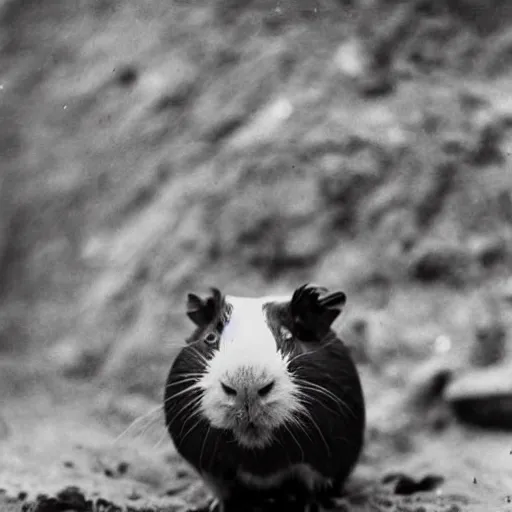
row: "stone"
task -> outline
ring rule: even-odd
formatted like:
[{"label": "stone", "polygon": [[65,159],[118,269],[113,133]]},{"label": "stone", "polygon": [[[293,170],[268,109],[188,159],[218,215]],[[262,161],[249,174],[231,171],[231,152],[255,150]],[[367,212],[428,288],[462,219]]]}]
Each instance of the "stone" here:
[{"label": "stone", "polygon": [[455,286],[460,285],[467,281],[471,273],[471,258],[463,248],[455,244],[441,241],[429,241],[421,244],[414,248],[411,254],[409,269],[411,277],[419,281],[427,283],[438,282],[443,282]]},{"label": "stone", "polygon": [[512,364],[508,362],[483,369],[477,369],[468,371],[455,378],[446,388],[444,392],[444,398],[450,406],[457,418],[462,422],[492,429],[512,430]]}]

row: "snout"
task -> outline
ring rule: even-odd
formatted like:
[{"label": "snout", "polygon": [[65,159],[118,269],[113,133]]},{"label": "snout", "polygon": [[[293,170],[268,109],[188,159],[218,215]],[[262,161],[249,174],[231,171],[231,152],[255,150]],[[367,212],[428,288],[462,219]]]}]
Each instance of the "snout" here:
[{"label": "snout", "polygon": [[242,426],[254,425],[258,425],[262,415],[265,404],[275,388],[275,379],[269,377],[264,373],[255,371],[252,367],[241,367],[223,376],[219,383],[220,390],[226,402],[230,404],[231,410],[237,424]]},{"label": "snout", "polygon": [[295,389],[295,385],[287,371],[286,361],[282,359],[278,352],[256,349],[256,345],[237,345],[226,343],[210,362],[208,369],[201,381],[201,386],[204,391],[201,401],[201,409],[210,422],[215,427],[231,431],[240,444],[253,447],[264,446],[270,442],[275,429],[292,418],[293,412],[300,407]]},{"label": "snout", "polygon": [[254,382],[237,383],[237,379],[231,379],[227,378],[219,383],[224,394],[228,397],[240,399],[247,408],[252,402],[256,402],[267,397],[271,392],[275,384],[275,380],[273,379],[262,378]]}]

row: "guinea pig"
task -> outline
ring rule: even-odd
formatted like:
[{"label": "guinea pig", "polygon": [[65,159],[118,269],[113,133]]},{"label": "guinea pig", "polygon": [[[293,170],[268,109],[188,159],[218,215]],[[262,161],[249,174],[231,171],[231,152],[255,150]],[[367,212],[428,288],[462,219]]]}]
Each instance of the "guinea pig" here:
[{"label": "guinea pig", "polygon": [[164,408],[167,428],[179,454],[194,467],[213,494],[212,508],[223,512],[246,511],[257,502],[270,504],[285,498],[299,505],[299,510],[317,510],[327,499],[340,495],[343,485],[356,463],[363,446],[365,425],[365,402],[359,375],[347,348],[330,327],[347,302],[345,294],[306,284],[298,288],[290,296],[252,298],[224,295],[215,287],[204,300],[194,294],[188,294],[187,315],[197,327],[176,357],[166,383]]}]

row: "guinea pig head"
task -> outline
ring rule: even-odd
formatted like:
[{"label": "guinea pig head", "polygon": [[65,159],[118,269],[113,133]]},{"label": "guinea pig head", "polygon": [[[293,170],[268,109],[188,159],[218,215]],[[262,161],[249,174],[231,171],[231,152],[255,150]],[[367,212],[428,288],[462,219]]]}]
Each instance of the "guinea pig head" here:
[{"label": "guinea pig head", "polygon": [[340,312],[346,296],[341,292],[325,294],[326,290],[306,285],[297,289],[291,296],[250,298],[244,297],[224,296],[215,288],[206,300],[190,293],[188,300],[188,315],[198,328],[188,341],[196,347],[204,359],[205,367],[195,386],[201,390],[200,411],[213,427],[231,431],[236,441],[242,446],[250,448],[261,448],[271,443],[275,429],[297,422],[297,415],[305,411],[304,397],[300,386],[290,368],[290,363],[310,348],[314,350],[329,336],[331,325]]}]

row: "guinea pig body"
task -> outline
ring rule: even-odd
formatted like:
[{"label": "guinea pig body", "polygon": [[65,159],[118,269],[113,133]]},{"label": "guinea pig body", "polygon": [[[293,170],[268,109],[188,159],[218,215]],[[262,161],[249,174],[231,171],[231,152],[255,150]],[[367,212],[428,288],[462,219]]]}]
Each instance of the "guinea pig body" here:
[{"label": "guinea pig body", "polygon": [[337,494],[356,463],[363,444],[365,421],[364,397],[358,373],[347,349],[329,327],[346,300],[341,292],[321,296],[322,289],[303,285],[290,297],[246,298],[223,296],[217,290],[204,302],[196,296],[189,296],[189,316],[197,323],[197,329],[177,356],[169,374],[165,392],[165,411],[168,430],[179,453],[197,470],[219,501],[221,511],[237,510],[242,504],[279,500],[286,494],[305,506],[321,501],[322,497]]}]

